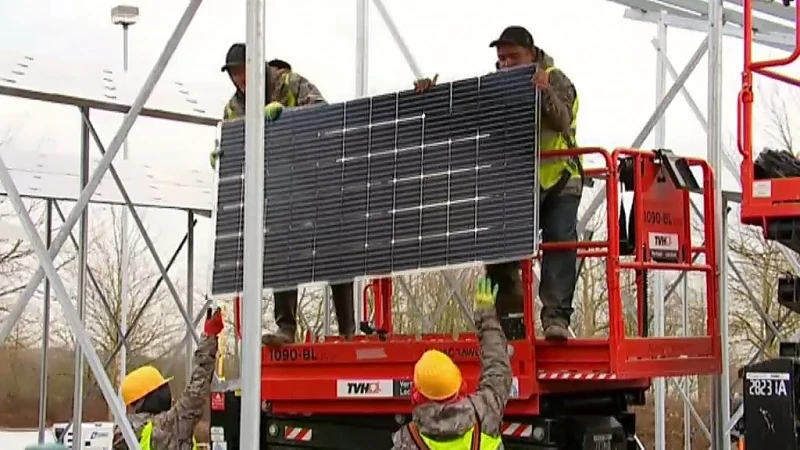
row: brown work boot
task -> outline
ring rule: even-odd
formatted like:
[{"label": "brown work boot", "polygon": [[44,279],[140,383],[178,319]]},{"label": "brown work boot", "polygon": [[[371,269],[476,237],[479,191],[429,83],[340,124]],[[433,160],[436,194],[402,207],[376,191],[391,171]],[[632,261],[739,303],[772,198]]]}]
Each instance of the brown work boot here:
[{"label": "brown work boot", "polygon": [[562,324],[557,322],[553,322],[545,325],[544,334],[545,339],[549,341],[554,341],[563,342],[569,340],[569,331],[567,327]]},{"label": "brown work boot", "polygon": [[295,338],[294,333],[290,333],[283,331],[279,331],[276,333],[270,333],[262,335],[262,345],[265,346],[275,347],[295,343]]}]

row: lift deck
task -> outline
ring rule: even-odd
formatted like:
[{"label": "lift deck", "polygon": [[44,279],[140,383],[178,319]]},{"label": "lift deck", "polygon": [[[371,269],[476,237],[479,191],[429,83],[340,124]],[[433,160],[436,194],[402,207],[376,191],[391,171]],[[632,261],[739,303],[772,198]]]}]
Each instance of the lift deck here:
[{"label": "lift deck", "polygon": [[[601,155],[612,169],[605,171],[608,200],[608,242],[578,242],[579,256],[607,258],[607,288],[609,293],[610,335],[608,339],[573,339],[565,343],[551,343],[535,337],[532,260],[525,261],[522,266],[525,302],[523,321],[504,320],[514,374],[514,398],[507,406],[508,414],[535,415],[540,413],[541,395],[585,391],[646,389],[651,377],[717,373],[721,367],[716,303],[718,298],[714,270],[716,264],[714,252],[706,254],[705,247],[692,247],[689,213],[689,194],[700,189],[689,168],[694,166],[702,169],[704,186],[713,186],[713,175],[706,162],[698,159],[678,158],[667,151],[648,152],[620,149],[610,153],[600,149],[576,149],[571,153]],[[336,337],[326,337],[324,342],[310,342],[272,349],[264,348],[262,359],[262,397],[274,413],[304,412],[309,413],[350,414],[367,411],[396,414],[410,412],[409,392],[411,368],[426,349],[437,348],[450,355],[462,368],[466,380],[472,388],[476,386],[480,370],[478,346],[475,335],[459,336],[426,335],[421,338],[394,334],[392,323],[392,279],[378,277],[366,289],[374,301],[374,322],[361,322],[370,335],[357,337],[354,342],[342,342]],[[706,337],[647,337],[639,319],[637,336],[625,336],[619,274],[624,270],[664,270],[705,272],[708,287]],[[622,261],[618,210],[620,175],[627,177],[634,193],[633,221],[634,237],[633,261]],[[710,246],[714,243],[714,221],[717,217],[713,196],[707,192],[703,196],[707,219],[704,238]],[[692,255],[698,252],[705,254],[705,264],[692,264]],[[569,246],[542,244],[542,251]],[[637,307],[640,319],[645,310],[646,298]],[[627,170],[619,171],[620,161]]]},{"label": "lift deck", "polygon": [[[703,190],[701,186],[714,186],[714,175],[708,164],[700,159],[677,157],[670,150],[644,151],[625,149],[578,148],[565,151],[540,153],[542,159],[559,156],[597,155],[605,162],[602,168],[589,170],[586,175],[604,179],[607,198],[607,240],[572,243],[542,244],[535,253],[520,257],[525,309],[521,318],[502,318],[513,370],[512,396],[507,405],[503,432],[506,449],[593,448],[599,441],[611,449],[634,448],[635,418],[627,411],[630,405],[642,403],[652,377],[720,373],[721,355],[717,308],[718,299],[715,223],[719,215],[712,190]],[[306,342],[262,350],[262,441],[265,448],[368,449],[389,448],[391,433],[409,420],[412,407],[410,400],[412,366],[424,351],[434,348],[444,351],[460,366],[468,387],[476,388],[480,372],[479,349],[475,334],[410,336],[396,333],[392,322],[394,283],[391,276],[373,272],[365,291],[365,304],[373,306],[360,323],[363,334],[348,343],[334,336],[306,336]],[[565,343],[552,343],[536,337],[533,262],[544,252],[576,247],[580,258],[605,258],[609,338],[574,338]],[[694,337],[650,337],[647,333],[648,313],[647,272],[654,270],[702,272],[706,281],[706,335]],[[212,397],[212,440],[227,442],[227,449],[238,448],[238,401],[234,385],[226,392],[215,392]],[[693,245],[689,195],[701,195],[705,219],[702,245]],[[636,305],[623,305],[621,273],[632,270],[636,275]],[[243,140],[233,123],[223,126],[221,175],[231,151],[225,150],[226,141],[240,146]],[[634,193],[630,215],[621,205],[621,195],[625,191]],[[303,142],[303,131],[293,135],[291,143]],[[704,254],[703,263],[693,263],[693,255]],[[267,229],[270,230],[270,202],[267,198]],[[302,162],[293,161],[290,170],[301,170]],[[702,174],[701,182],[696,181],[692,168]],[[519,198],[528,198],[535,182]],[[215,259],[222,254],[219,237]],[[506,202],[515,193],[511,191],[503,193]],[[306,180],[307,176],[293,175],[293,180]],[[500,134],[509,142],[510,130]],[[219,281],[227,286],[236,286],[229,280]],[[505,160],[515,156],[506,149]],[[515,238],[507,234],[505,243]],[[265,280],[271,276],[265,267]],[[449,89],[456,91],[459,81]]]}]

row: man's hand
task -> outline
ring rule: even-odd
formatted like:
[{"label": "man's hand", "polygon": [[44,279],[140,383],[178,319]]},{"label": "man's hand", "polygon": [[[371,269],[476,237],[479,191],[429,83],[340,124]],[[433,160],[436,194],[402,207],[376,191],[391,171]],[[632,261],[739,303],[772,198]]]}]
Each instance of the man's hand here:
[{"label": "man's hand", "polygon": [[549,76],[547,72],[542,68],[538,68],[533,75],[531,79],[532,85],[537,88],[543,90],[549,87]]},{"label": "man's hand", "polygon": [[266,105],[264,109],[265,116],[270,120],[277,120],[281,116],[284,106],[279,102],[275,101]]},{"label": "man's hand", "polygon": [[209,156],[210,158],[210,163],[212,170],[216,169],[217,162],[219,158],[219,157],[222,153],[221,149],[218,147],[211,152]]},{"label": "man's hand", "polygon": [[423,93],[429,90],[434,86],[435,86],[439,75],[435,74],[433,78],[434,79],[426,78],[414,81],[414,88],[415,92],[419,93]]},{"label": "man's hand", "polygon": [[221,308],[218,308],[212,312],[211,307],[207,311],[205,324],[204,325],[204,333],[208,336],[218,336],[224,328],[224,322],[222,316]]},{"label": "man's hand", "polygon": [[474,309],[486,309],[494,307],[499,287],[497,284],[493,286],[491,280],[486,277],[482,277],[476,282],[475,302]]}]

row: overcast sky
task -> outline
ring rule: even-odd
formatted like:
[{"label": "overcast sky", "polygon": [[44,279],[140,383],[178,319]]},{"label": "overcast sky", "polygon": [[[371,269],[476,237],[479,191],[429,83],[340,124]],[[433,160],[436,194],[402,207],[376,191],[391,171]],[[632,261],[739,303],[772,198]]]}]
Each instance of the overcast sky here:
[{"label": "overcast sky", "polygon": [[[556,65],[568,74],[578,89],[581,109],[578,125],[578,141],[585,146],[629,146],[647,120],[655,104],[655,53],[650,41],[655,35],[655,26],[623,19],[624,7],[602,0],[553,1],[499,0],[493,3],[446,0],[384,0],[420,67],[429,74],[439,73],[442,82],[492,72],[496,55],[487,45],[507,25],[524,25],[531,31],[537,43],[555,58]],[[110,3],[93,0],[0,0],[0,51],[23,52],[86,75],[84,83],[91,83],[89,74],[104,68],[120,71],[122,66],[122,30],[110,23]],[[355,86],[355,0],[271,0],[267,2],[267,56],[288,60],[296,70],[317,84],[330,102],[353,98]],[[180,80],[203,100],[201,106],[217,116],[232,93],[231,83],[219,70],[230,43],[245,40],[245,2],[241,0],[205,0],[164,75],[165,82]],[[72,108],[2,97],[0,101],[0,131],[12,135],[14,147],[78,153],[80,115]],[[131,153],[134,160],[195,169],[208,169],[208,153],[212,149],[216,129],[140,118],[130,136]],[[141,9],[141,21],[130,29],[130,65],[140,85],[184,9],[187,1],[129,0]],[[369,91],[374,94],[409,88],[414,77],[385,28],[375,8],[370,9],[370,42]],[[682,154],[705,156],[705,134],[686,103],[679,97],[667,115],[667,146]],[[725,39],[723,103],[726,141],[733,135],[741,58],[741,40]],[[184,232],[182,215],[174,212],[147,212],[148,224],[155,230],[157,246],[164,252],[174,247]],[[702,34],[670,29],[668,46],[671,61],[679,72],[703,38]],[[197,282],[204,282],[212,231],[205,219],[198,229]],[[707,63],[704,58],[687,85],[702,109],[706,107]],[[92,116],[104,142],[109,142],[122,116],[95,112]],[[759,49],[760,57],[778,54]],[[59,78],[58,70],[48,75]]]}]

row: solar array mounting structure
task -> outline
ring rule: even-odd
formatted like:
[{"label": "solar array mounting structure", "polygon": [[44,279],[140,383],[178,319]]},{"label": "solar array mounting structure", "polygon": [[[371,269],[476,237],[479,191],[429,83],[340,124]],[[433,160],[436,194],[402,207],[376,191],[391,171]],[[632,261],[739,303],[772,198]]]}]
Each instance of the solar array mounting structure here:
[{"label": "solar array mounting structure", "polygon": [[[78,106],[84,119],[81,194],[48,253],[23,206],[21,198],[24,194],[17,189],[4,157],[0,156],[0,180],[19,215],[42,266],[31,281],[0,330],[0,343],[5,338],[35,289],[45,276],[51,283],[102,390],[130,448],[140,449],[132,430],[124,419],[124,410],[86,334],[78,311],[64,299],[68,297],[52,261],[79,219],[85,224],[85,209],[138,115],[214,126],[218,120],[193,106],[187,113],[186,103],[177,109],[144,107],[203,0],[191,0],[141,89],[128,107],[124,102],[100,98],[19,88],[0,78],[0,94]],[[736,175],[739,170],[723,149],[721,134],[721,61],[723,36],[741,37],[741,13],[724,5],[723,0],[673,0],[656,2],[645,0],[607,0],[627,7],[625,18],[656,24],[656,37],[652,42],[658,54],[656,80],[657,106],[631,147],[639,147],[654,129],[656,133],[656,146],[663,146],[666,130],[663,114],[679,92],[684,97],[707,132],[709,162],[718,173],[725,169]],[[261,302],[244,302],[243,307],[242,340],[242,442],[251,442],[255,450],[259,437],[258,424],[260,412],[260,366]],[[263,98],[263,81],[252,86],[247,107],[247,165],[258,169],[248,172],[246,205],[263,205],[263,190],[259,188],[263,181],[264,153],[264,122],[260,118],[262,105],[255,99]],[[793,50],[796,41],[790,28],[780,21],[794,21],[794,10],[767,1],[755,5],[761,15],[755,37],[757,43],[781,50]],[[723,353],[723,375],[716,377],[711,431],[700,424],[716,449],[729,449],[728,431],[741,414],[740,409],[731,416],[729,409],[729,354]],[[91,132],[88,110],[93,108],[125,113],[123,122],[94,173],[88,177],[88,151]],[[667,57],[667,30],[670,26],[708,34],[683,70],[678,74]],[[369,0],[357,0],[356,96],[367,96]],[[263,254],[252,249],[263,248],[263,236],[252,226],[247,226],[245,249],[251,249],[244,259],[254,264],[245,267],[245,297],[261,296]],[[247,0],[247,27],[248,61],[264,61],[264,0]],[[707,51],[709,56],[707,118],[683,85]],[[416,77],[424,76],[382,1],[372,1]],[[722,292],[720,310],[723,350],[728,348],[727,270],[738,273],[732,261],[719,257]],[[665,380],[656,380],[654,387],[656,403],[656,450],[665,448]],[[664,299],[677,283],[665,290],[664,280],[656,277],[656,330],[663,332]],[[588,221],[605,199],[598,194],[579,223],[579,229],[585,231]],[[246,224],[263,224],[263,208],[246,206]],[[263,64],[249,64],[249,79],[263,80]],[[723,202],[736,201],[736,195],[722,192],[721,177],[717,177],[716,191]],[[720,220],[718,255],[725,256],[725,222]],[[75,416],[79,422],[83,385],[76,382]],[[800,274],[800,261],[787,249],[781,249],[795,272]],[[187,322],[199,322],[201,316],[190,318],[191,304],[189,295],[187,309],[176,303]],[[687,400],[684,417],[700,418]],[[157,263],[170,287],[166,269],[153,251]],[[182,89],[178,89],[187,104],[195,105]],[[671,88],[666,88],[667,73],[675,80]],[[731,0],[726,3],[741,6],[742,0]],[[126,202],[135,218],[135,210],[127,197]],[[192,326],[186,334],[197,338]],[[768,342],[780,334],[775,328]],[[80,234],[84,245],[86,225]],[[179,296],[172,285],[171,290],[177,301]],[[757,312],[768,319],[763,310],[756,307]],[[81,267],[85,267],[85,250],[83,252]],[[76,355],[76,364],[82,365],[81,357]],[[79,304],[84,290],[79,289]]]}]

